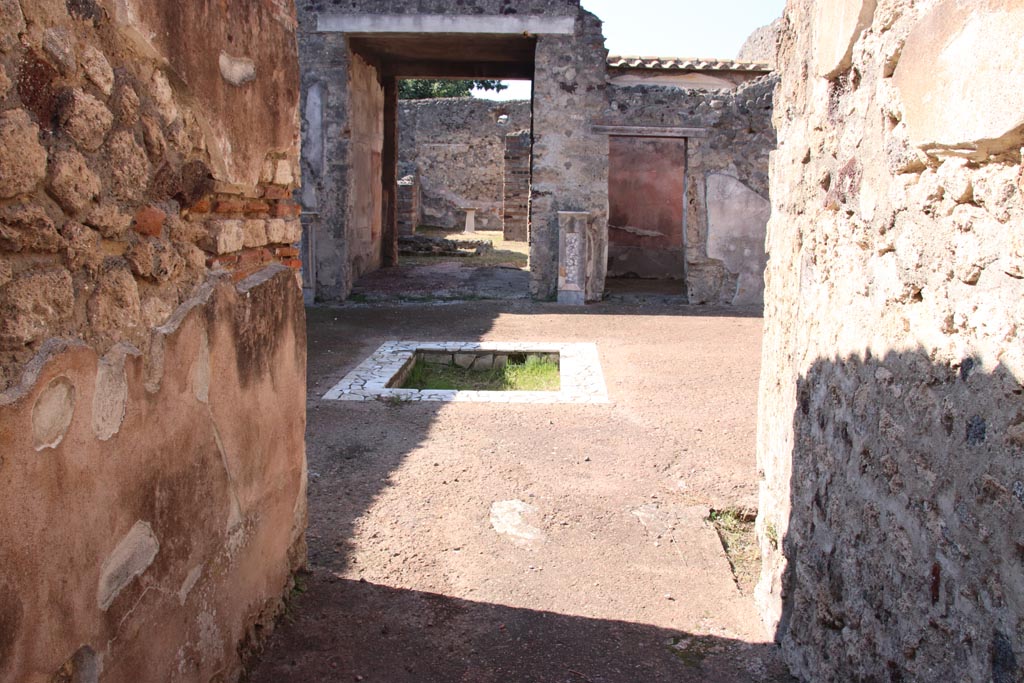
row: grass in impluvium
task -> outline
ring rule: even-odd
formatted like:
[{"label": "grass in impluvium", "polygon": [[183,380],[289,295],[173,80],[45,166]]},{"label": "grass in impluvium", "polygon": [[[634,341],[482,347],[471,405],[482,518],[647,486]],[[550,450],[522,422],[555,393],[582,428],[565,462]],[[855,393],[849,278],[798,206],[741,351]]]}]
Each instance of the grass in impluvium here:
[{"label": "grass in impluvium", "polygon": [[465,369],[454,365],[445,365],[416,362],[402,388],[422,390],[515,391],[558,391],[560,387],[559,364],[553,361],[531,356],[520,362],[510,362],[505,367],[486,370]]},{"label": "grass in impluvium", "polygon": [[714,526],[729,560],[737,584],[743,594],[750,594],[757,583],[760,571],[760,557],[755,532],[756,513],[746,510],[732,508],[723,510],[712,510],[708,519]]}]

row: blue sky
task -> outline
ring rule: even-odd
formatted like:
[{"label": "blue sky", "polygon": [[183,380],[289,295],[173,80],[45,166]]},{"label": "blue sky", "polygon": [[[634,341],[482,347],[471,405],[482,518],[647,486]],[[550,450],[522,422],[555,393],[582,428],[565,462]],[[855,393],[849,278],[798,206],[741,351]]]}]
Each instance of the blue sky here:
[{"label": "blue sky", "polygon": [[[786,0],[581,0],[582,6],[603,20],[607,47],[612,54],[627,54],[647,56],[667,56],[735,58],[746,37],[755,29],[771,22],[782,15]],[[500,95],[502,99],[529,98],[529,83],[519,82]],[[494,92],[482,96],[494,98]]]}]

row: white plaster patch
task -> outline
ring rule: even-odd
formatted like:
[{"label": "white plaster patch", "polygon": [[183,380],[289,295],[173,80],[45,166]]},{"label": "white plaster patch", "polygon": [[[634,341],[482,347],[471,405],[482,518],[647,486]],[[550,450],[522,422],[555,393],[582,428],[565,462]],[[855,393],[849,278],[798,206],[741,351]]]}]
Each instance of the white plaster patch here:
[{"label": "white plaster patch", "polygon": [[40,451],[50,448],[56,448],[63,440],[73,418],[75,403],[75,387],[67,377],[57,377],[51,381],[38,397],[33,408],[32,417],[33,440],[35,450]]},{"label": "white plaster patch", "polygon": [[202,572],[202,565],[198,565],[191,569],[179,589],[177,595],[180,605],[184,605],[188,596],[201,576]]},{"label": "white plaster patch", "polygon": [[222,51],[219,56],[219,67],[223,78],[234,86],[241,86],[256,79],[256,68],[255,63],[252,59],[243,57],[234,57]]},{"label": "white plaster patch", "polygon": [[98,366],[92,409],[93,430],[99,441],[107,441],[117,434],[125,417],[128,395],[128,386],[124,367],[125,351],[117,349],[101,360]]},{"label": "white plaster patch", "polygon": [[707,177],[708,233],[707,253],[710,258],[720,259],[730,273],[738,275],[737,291],[731,303],[738,305],[759,303],[763,300],[764,282],[764,271],[767,261],[765,246],[767,224],[771,214],[771,206],[769,202],[734,177],[715,173]]},{"label": "white plaster patch", "polygon": [[498,501],[492,504],[490,511],[490,523],[496,532],[509,537],[515,541],[524,541],[528,542],[543,540],[544,534],[540,529],[528,523],[526,518],[535,516],[539,513],[536,507],[519,500]]},{"label": "white plaster patch", "polygon": [[206,330],[202,329],[200,337],[200,346],[197,357],[193,364],[191,380],[193,393],[197,401],[208,404],[209,396],[210,374],[210,356],[208,336]]},{"label": "white plaster patch", "polygon": [[124,537],[103,563],[98,584],[97,603],[101,610],[107,610],[119,593],[137,577],[141,575],[151,565],[159,550],[159,542],[148,522],[138,521]]},{"label": "white plaster patch", "polygon": [[[603,404],[609,402],[606,386],[596,345],[592,343],[496,342],[435,342],[389,341],[354,369],[340,382],[323,396],[323,400],[364,401],[373,400],[387,400],[527,404]],[[413,358],[417,352],[430,353],[559,353],[560,377],[560,391],[452,391],[393,388],[389,386],[394,378]]]}]

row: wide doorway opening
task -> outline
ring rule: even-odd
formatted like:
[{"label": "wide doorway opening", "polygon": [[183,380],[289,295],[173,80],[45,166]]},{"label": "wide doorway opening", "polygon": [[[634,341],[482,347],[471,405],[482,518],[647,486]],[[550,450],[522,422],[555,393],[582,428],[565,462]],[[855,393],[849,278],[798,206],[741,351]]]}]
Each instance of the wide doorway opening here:
[{"label": "wide doorway opening", "polygon": [[609,141],[609,240],[607,293],[612,296],[658,295],[682,298],[686,296],[686,231],[685,196],[687,192],[687,167],[688,139],[684,137],[648,136],[627,131],[611,135]]},{"label": "wide doorway opening", "polygon": [[375,70],[383,93],[379,172],[373,167],[374,153],[370,150],[368,177],[379,178],[380,215],[379,266],[356,280],[351,294],[356,300],[497,299],[529,297],[529,206],[533,134],[531,100],[501,101],[466,96],[471,89],[501,89],[511,81],[532,94],[536,38],[520,35],[434,34],[375,34],[349,36],[351,54]]}]

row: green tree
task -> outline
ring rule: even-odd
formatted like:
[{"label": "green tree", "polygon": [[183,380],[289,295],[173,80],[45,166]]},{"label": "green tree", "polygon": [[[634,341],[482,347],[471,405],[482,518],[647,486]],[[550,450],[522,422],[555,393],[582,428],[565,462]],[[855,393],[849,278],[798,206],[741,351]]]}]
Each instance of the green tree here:
[{"label": "green tree", "polygon": [[420,79],[407,79],[399,81],[399,99],[425,99],[459,97],[470,97],[474,88],[498,92],[507,89],[506,85],[498,80],[442,80]]}]

